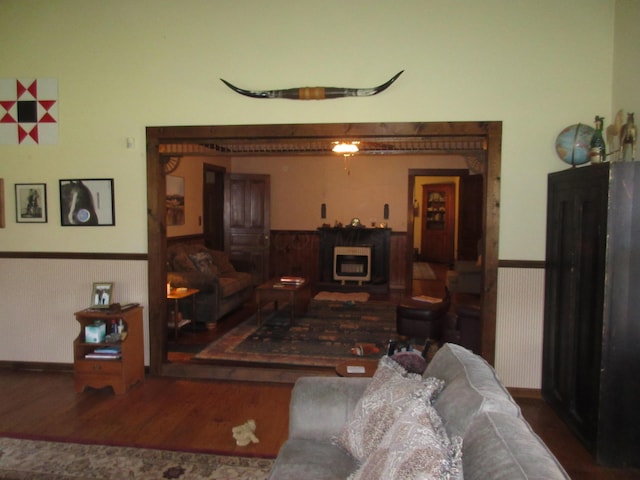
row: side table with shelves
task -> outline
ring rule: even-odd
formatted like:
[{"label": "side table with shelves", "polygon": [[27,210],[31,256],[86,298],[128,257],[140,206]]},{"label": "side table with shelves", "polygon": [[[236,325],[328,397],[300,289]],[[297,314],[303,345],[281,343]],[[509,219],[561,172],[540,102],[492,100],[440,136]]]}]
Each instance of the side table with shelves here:
[{"label": "side table with shelves", "polygon": [[[116,394],[124,394],[133,384],[144,381],[144,355],[142,307],[136,306],[128,309],[111,311],[107,310],[87,309],[74,313],[76,319],[80,325],[80,333],[74,341],[74,366],[75,390],[80,393],[87,387],[99,388],[111,386]],[[87,342],[85,336],[85,327],[99,321],[104,322],[108,327],[114,319],[117,324],[121,320],[124,327],[122,340],[111,343],[103,342],[97,343]],[[101,358],[87,358],[87,354],[94,357],[97,349],[104,349],[110,347],[120,348],[120,352],[118,356]]]}]

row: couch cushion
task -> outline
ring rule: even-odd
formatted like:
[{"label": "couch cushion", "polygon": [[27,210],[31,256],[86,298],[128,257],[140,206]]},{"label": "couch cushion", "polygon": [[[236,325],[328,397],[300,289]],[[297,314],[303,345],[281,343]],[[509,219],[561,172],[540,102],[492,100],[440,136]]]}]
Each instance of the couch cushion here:
[{"label": "couch cushion", "polygon": [[187,253],[183,252],[180,252],[170,258],[171,271],[182,272],[197,271],[197,268]]},{"label": "couch cushion", "polygon": [[397,363],[385,355],[381,359],[372,379],[344,428],[337,442],[359,461],[364,461],[378,446],[385,434],[401,413],[409,402],[415,398],[419,398],[428,403],[442,388],[444,382],[431,378],[423,379],[420,375],[409,373]]},{"label": "couch cushion", "polygon": [[225,252],[214,250],[208,250],[208,252],[211,256],[213,262],[217,267],[220,273],[221,274],[225,274],[235,272],[235,269],[231,263],[228,256]]},{"label": "couch cushion", "polygon": [[445,381],[445,387],[434,402],[434,406],[439,413],[450,436],[464,436],[466,430],[476,414],[482,411],[497,411],[519,416],[520,409],[495,373],[494,369],[481,357],[458,345],[447,343],[440,348],[425,370],[424,376],[436,377]]},{"label": "couch cushion", "polygon": [[528,423],[521,418],[498,412],[482,412],[475,417],[468,429],[463,442],[463,453],[462,458],[465,475],[465,480],[544,480],[569,479],[568,475],[547,447],[531,429]]},{"label": "couch cushion", "polygon": [[437,411],[422,399],[415,399],[407,404],[403,412],[394,423],[378,447],[348,480],[419,479],[427,480],[462,479],[461,446],[462,440],[459,436],[452,442],[447,435]]},{"label": "couch cushion", "polygon": [[252,279],[250,274],[243,272],[235,272],[232,274],[219,275],[218,279],[221,289],[223,298],[226,298],[246,288],[251,285]]},{"label": "couch cushion", "polygon": [[281,448],[270,473],[269,480],[299,480],[307,478],[321,480],[343,480],[358,467],[357,461],[344,450],[328,441],[323,441],[297,438],[287,440]]}]

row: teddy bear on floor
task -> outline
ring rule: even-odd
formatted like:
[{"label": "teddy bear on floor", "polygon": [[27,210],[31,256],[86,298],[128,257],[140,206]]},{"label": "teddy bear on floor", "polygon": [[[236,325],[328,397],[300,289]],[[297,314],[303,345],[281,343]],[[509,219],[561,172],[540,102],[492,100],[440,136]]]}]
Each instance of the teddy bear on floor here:
[{"label": "teddy bear on floor", "polygon": [[259,440],[255,434],[256,426],[255,420],[251,419],[243,424],[232,428],[232,433],[237,445],[240,446],[246,446],[250,443],[259,443]]}]

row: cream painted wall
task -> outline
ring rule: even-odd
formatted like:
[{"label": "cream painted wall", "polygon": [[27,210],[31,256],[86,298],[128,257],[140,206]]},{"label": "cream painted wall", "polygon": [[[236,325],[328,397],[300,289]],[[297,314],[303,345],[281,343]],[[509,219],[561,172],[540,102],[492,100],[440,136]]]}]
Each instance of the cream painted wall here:
[{"label": "cream painted wall", "polygon": [[[500,259],[541,259],[544,254],[544,213],[546,172],[566,168],[555,156],[553,142],[560,129],[574,122],[590,122],[596,113],[611,116],[614,0],[542,0],[537,2],[408,0],[401,2],[328,0],[322,3],[285,0],[204,1],[82,0],[4,0],[0,4],[0,41],[3,45],[0,77],[56,77],[59,82],[60,116],[60,143],[52,146],[0,146],[0,175],[9,187],[18,182],[46,182],[50,188],[49,201],[51,220],[47,225],[17,225],[10,219],[2,235],[3,250],[146,252],[146,213],[144,127],[166,125],[392,121],[495,120],[504,121],[500,245]],[[107,177],[115,179],[117,225],[112,228],[86,229],[60,228],[57,178]],[[404,68],[405,72],[390,89],[376,97],[318,101],[256,100],[235,95],[218,80],[222,77],[245,88],[272,88],[311,85],[375,86]],[[136,138],[136,148],[126,149],[126,137]],[[7,195],[7,211],[13,212],[13,197]],[[293,224],[301,222],[288,214]]]},{"label": "cream painted wall", "polygon": [[[638,88],[640,61],[637,52],[640,3],[634,0],[541,0],[521,3],[508,0],[406,0],[399,2],[377,0],[273,1],[174,0],[1,0],[0,5],[0,77],[55,77],[59,83],[60,136],[58,145],[38,146],[0,145],[0,178],[5,178],[7,226],[0,230],[0,251],[143,253],[147,251],[145,126],[340,122],[503,121],[499,259],[538,260],[544,259],[546,173],[567,168],[555,155],[554,140],[560,129],[577,122],[590,123],[596,113],[610,118],[619,109],[640,112]],[[406,206],[406,173],[400,173],[394,160],[366,169],[354,158],[349,176],[317,170],[317,177],[282,174],[274,178],[277,189],[271,205],[285,204],[287,209],[274,209],[272,226],[277,229],[317,227],[320,199],[327,198],[329,219],[379,218],[384,202],[391,205],[391,227],[401,231],[404,217],[395,205]],[[115,178],[116,223],[114,227],[62,228],[59,223],[58,178]],[[259,100],[238,96],[217,80],[222,77],[244,88],[261,89],[315,85],[368,87],[381,83],[403,68],[405,72],[390,89],[375,97],[317,101]],[[13,184],[44,181],[48,186],[49,223],[45,224],[15,224]],[[0,336],[0,351],[4,359],[69,361],[71,352],[54,346],[68,344],[67,332],[49,327],[51,340],[30,355],[32,344],[12,335]],[[42,320],[39,309],[1,290],[0,297],[0,328],[11,333],[10,319],[19,310],[25,330],[38,331]],[[65,295],[51,295],[47,304],[54,318],[65,318],[79,306]],[[2,273],[16,285],[28,284],[29,272],[8,260]],[[504,366],[530,362],[531,357],[505,354],[507,347],[499,344],[496,352]],[[88,288],[84,276],[69,274],[64,289],[83,292]],[[507,384],[536,387],[537,373],[523,381],[517,368]],[[499,317],[508,291],[498,285]],[[541,325],[540,312],[532,311],[532,322]],[[126,148],[126,137],[135,138],[135,148]],[[145,284],[144,272],[135,272],[137,282]],[[234,161],[233,169],[250,168]],[[127,298],[146,304],[146,298]],[[498,330],[507,320],[498,318]]]}]

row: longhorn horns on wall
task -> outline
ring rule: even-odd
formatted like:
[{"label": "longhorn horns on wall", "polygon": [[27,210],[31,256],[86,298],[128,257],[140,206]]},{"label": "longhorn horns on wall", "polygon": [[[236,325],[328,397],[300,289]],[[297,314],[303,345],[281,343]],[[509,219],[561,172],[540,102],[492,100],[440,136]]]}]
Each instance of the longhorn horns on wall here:
[{"label": "longhorn horns on wall", "polygon": [[272,90],[246,90],[237,87],[223,79],[219,79],[231,89],[240,94],[254,98],[278,98],[302,100],[317,100],[347,97],[356,97],[373,96],[387,89],[405,70],[402,70],[386,82],[376,87],[370,88],[350,88],[328,87],[306,87]]}]

